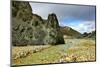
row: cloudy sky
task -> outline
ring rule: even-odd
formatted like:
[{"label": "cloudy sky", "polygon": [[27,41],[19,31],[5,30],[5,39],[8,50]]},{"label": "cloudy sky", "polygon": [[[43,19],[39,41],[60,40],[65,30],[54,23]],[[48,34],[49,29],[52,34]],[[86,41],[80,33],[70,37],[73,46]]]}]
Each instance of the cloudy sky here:
[{"label": "cloudy sky", "polygon": [[31,8],[32,6],[33,13],[35,13],[39,15],[44,19],[47,19],[48,15],[48,14],[53,13],[55,13],[56,14],[60,25],[63,26],[68,26],[80,32],[81,33],[87,32],[91,32],[91,31],[95,30],[95,6],[89,6],[75,5],[70,5],[66,4],[68,5],[62,4],[54,4],[40,3],[36,3],[30,2]]}]

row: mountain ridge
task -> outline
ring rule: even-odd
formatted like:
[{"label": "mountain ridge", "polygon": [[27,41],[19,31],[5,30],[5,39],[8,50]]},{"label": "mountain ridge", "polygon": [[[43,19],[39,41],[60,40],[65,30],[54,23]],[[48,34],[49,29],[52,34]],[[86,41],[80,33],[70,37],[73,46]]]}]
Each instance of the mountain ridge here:
[{"label": "mountain ridge", "polygon": [[82,36],[82,34],[74,29],[68,26],[60,26],[61,32],[64,34],[62,35],[67,35],[68,36],[77,38]]}]

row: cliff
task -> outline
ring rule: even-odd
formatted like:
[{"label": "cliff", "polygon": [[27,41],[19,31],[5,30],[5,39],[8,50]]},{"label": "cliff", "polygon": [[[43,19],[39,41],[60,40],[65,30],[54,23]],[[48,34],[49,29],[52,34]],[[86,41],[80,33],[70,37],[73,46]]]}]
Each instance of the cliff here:
[{"label": "cliff", "polygon": [[12,44],[15,45],[23,46],[26,45],[44,45],[49,44],[53,45],[60,44],[64,44],[64,40],[63,35],[60,30],[59,24],[56,14],[53,13],[48,15],[48,19],[46,20],[42,19],[42,17],[36,14],[33,14],[32,11],[31,7],[29,3],[30,2],[18,1],[12,1]]}]

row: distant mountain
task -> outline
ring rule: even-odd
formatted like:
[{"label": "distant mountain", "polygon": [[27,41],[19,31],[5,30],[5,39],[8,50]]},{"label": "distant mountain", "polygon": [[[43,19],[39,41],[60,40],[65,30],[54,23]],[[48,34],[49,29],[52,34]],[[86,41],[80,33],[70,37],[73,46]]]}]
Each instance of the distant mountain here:
[{"label": "distant mountain", "polygon": [[84,32],[83,37],[88,38],[95,38],[96,36],[96,31],[93,31],[89,33],[85,33]]},{"label": "distant mountain", "polygon": [[66,26],[63,27],[62,25],[60,28],[63,35],[68,37],[72,37],[70,38],[74,37],[77,38],[75,37],[79,38],[82,37],[82,34],[79,32],[75,30],[70,27]]}]

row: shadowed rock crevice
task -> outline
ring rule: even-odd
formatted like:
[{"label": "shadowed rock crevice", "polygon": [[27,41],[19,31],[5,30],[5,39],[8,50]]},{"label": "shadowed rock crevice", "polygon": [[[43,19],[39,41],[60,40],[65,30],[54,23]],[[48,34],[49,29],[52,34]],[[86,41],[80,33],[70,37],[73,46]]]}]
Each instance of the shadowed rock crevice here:
[{"label": "shadowed rock crevice", "polygon": [[23,46],[26,45],[44,45],[49,44],[53,45],[60,44],[64,44],[64,41],[63,34],[61,33],[59,24],[56,14],[53,13],[48,15],[48,19],[47,20],[41,19],[43,18],[36,14],[32,14],[35,12],[32,13],[32,10],[30,5],[29,2],[13,1],[12,4],[12,44],[15,45]]}]

